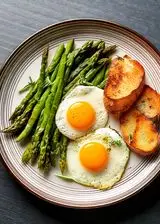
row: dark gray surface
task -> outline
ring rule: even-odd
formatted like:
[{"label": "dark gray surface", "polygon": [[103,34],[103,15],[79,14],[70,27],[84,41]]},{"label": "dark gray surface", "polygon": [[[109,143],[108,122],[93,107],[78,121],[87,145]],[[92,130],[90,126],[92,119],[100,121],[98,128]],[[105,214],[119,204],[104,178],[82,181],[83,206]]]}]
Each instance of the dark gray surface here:
[{"label": "dark gray surface", "polygon": [[[45,26],[68,19],[83,18],[96,18],[109,20],[120,23],[134,29],[146,37],[160,50],[160,0],[86,0],[30,0],[0,0],[0,66],[4,61],[15,48],[27,37]],[[76,223],[78,219],[82,223],[115,223],[156,224],[160,223],[160,179],[157,178],[153,183],[139,194],[124,202],[118,205],[94,210],[84,211],[62,208],[51,205],[36,198],[25,190],[10,177],[0,163],[0,224],[39,224],[48,223],[46,224]]]}]

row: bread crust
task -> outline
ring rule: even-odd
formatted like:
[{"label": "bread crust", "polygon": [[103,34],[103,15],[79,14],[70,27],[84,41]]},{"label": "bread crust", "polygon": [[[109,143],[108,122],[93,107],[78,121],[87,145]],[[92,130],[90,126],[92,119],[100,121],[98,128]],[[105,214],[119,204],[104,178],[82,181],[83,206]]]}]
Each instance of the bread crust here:
[{"label": "bread crust", "polygon": [[116,113],[123,112],[129,109],[132,105],[137,99],[141,93],[143,89],[145,81],[145,74],[143,66],[137,61],[130,58],[130,57],[126,55],[122,58],[120,58],[114,59],[111,65],[110,69],[107,83],[104,89],[104,104],[107,110],[113,113]]}]

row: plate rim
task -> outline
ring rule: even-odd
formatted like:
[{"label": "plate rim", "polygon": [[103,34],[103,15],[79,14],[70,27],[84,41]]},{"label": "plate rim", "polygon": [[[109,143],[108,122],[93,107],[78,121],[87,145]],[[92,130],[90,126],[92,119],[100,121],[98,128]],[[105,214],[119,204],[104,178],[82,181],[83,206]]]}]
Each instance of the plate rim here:
[{"label": "plate rim", "polygon": [[157,53],[160,59],[160,50],[149,40],[146,37],[135,30],[127,26],[120,24],[120,23],[109,20],[98,19],[86,18],[80,18],[78,19],[70,19],[54,23],[47,26],[35,32],[23,40],[9,55],[2,63],[0,69],[0,76],[4,69],[6,65],[6,64],[10,59],[25,43],[33,38],[38,34],[52,27],[55,27],[61,25],[74,22],[82,22],[80,21],[87,22],[97,22],[109,24],[113,25],[117,27],[124,28],[122,29],[127,30],[132,33],[139,37],[141,39],[149,45],[152,49],[154,51]]},{"label": "plate rim", "polygon": [[[0,76],[3,71],[7,65],[7,64],[22,47],[23,49],[23,45],[39,34],[50,28],[54,28],[62,25],[71,24],[75,22],[79,23],[84,22],[97,22],[109,25],[113,25],[118,28],[122,28],[122,29],[134,34],[134,35],[138,37],[146,43],[150,47],[153,52],[155,52],[159,59],[158,63],[160,66],[160,51],[146,38],[141,34],[134,30],[128,27],[118,23],[107,20],[97,19],[90,19],[84,18],[82,19],[76,19],[66,20],[56,23],[47,26],[35,32],[18,45],[6,59],[2,64],[1,68],[0,69]],[[90,205],[89,206],[85,205],[81,206],[77,205],[72,205],[66,204],[62,202],[58,202],[51,200],[47,199],[44,194],[43,196],[37,193],[28,186],[21,180],[16,176],[3,157],[1,151],[0,152],[0,160],[10,175],[25,189],[40,199],[56,205],[66,207],[73,208],[88,209],[102,207],[111,205],[122,202],[129,198],[138,193],[146,187],[157,177],[160,172],[160,169],[143,184],[139,189],[137,189],[128,195],[127,195],[120,199],[108,204],[104,200],[104,204]],[[2,143],[0,137],[0,148],[4,148]],[[1,87],[3,84],[3,77],[1,77]]]}]

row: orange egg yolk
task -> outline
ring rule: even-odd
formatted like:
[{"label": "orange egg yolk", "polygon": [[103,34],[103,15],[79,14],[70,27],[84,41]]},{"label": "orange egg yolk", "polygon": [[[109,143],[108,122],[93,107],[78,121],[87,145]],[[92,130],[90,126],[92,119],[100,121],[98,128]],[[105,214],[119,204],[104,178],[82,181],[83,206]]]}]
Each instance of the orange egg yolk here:
[{"label": "orange egg yolk", "polygon": [[91,171],[98,172],[102,170],[107,165],[108,161],[109,154],[105,147],[101,144],[96,142],[90,142],[92,143],[88,143],[83,146],[80,151],[80,160],[83,166],[87,169]]},{"label": "orange egg yolk", "polygon": [[67,119],[70,125],[74,128],[81,131],[85,131],[89,129],[93,124],[95,120],[95,112],[93,108],[89,103],[85,102],[76,102],[69,107],[67,111]]}]

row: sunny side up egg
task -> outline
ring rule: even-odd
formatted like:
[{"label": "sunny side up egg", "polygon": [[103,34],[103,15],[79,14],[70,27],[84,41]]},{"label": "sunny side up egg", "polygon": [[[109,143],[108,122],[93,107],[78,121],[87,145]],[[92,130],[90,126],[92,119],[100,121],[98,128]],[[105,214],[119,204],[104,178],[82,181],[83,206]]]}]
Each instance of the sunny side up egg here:
[{"label": "sunny side up egg", "polygon": [[[99,189],[109,189],[116,183],[120,180],[125,170],[129,157],[129,150],[123,140],[118,133],[114,130],[110,128],[101,128],[92,133],[89,134],[69,143],[67,150],[67,165],[68,171],[67,175],[74,180],[74,181],[83,185],[93,187]],[[115,142],[122,143],[117,145]]]},{"label": "sunny side up egg", "polygon": [[56,114],[56,124],[60,132],[66,136],[70,139],[74,140],[85,135],[90,132],[95,130],[106,126],[108,119],[108,114],[104,106],[103,99],[103,90],[100,89],[96,87],[88,86],[77,86],[71,91],[61,103]]}]

